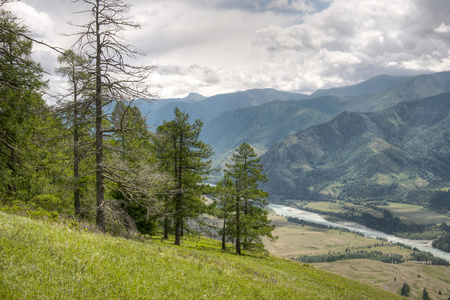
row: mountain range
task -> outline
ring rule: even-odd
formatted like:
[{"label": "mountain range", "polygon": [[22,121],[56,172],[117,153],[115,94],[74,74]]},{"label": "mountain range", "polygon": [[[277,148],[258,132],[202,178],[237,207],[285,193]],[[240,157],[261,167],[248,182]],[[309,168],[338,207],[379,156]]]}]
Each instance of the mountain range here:
[{"label": "mountain range", "polygon": [[[441,185],[447,180],[438,167],[431,168],[430,163],[446,166],[448,141],[443,137],[448,130],[444,125],[446,121],[442,120],[431,129],[423,124],[417,127],[410,123],[407,115],[401,114],[401,122],[392,116],[390,110],[398,110],[408,103],[423,103],[415,110],[406,110],[421,120],[436,114],[426,103],[433,103],[441,98],[443,112],[450,101],[449,95],[445,93],[450,91],[450,71],[409,77],[381,75],[355,85],[318,91],[310,95],[284,92],[271,89],[258,89],[206,97],[192,93],[186,98],[157,101],[143,111],[149,115],[148,122],[151,127],[173,118],[173,109],[177,107],[187,112],[192,120],[199,118],[205,123],[200,138],[214,149],[214,167],[222,168],[237,147],[244,142],[250,143],[260,155],[269,179],[267,188],[273,199],[311,197],[319,195],[358,197],[372,197],[386,194],[386,185],[398,192],[404,188],[412,188]],[[426,165],[420,165],[415,152],[432,156]],[[363,183],[370,185],[369,189],[356,190]],[[402,136],[415,135],[416,139],[406,141]],[[430,141],[430,136],[439,136],[439,143]],[[430,147],[444,147],[444,150],[432,151]],[[381,119],[389,115],[390,121]],[[435,156],[442,152],[444,157]],[[389,127],[389,123],[399,125]],[[354,178],[364,178],[359,181]]]},{"label": "mountain range", "polygon": [[393,107],[382,111],[364,113],[350,112],[343,112],[330,121],[307,129],[285,138],[274,146],[261,157],[269,181],[266,188],[273,198],[286,199],[311,198],[320,195],[327,195],[339,198],[366,199],[380,198],[384,199],[401,195],[408,190],[429,187],[435,189],[448,186],[450,182],[450,104],[450,93],[444,93],[430,98],[397,104]]}]

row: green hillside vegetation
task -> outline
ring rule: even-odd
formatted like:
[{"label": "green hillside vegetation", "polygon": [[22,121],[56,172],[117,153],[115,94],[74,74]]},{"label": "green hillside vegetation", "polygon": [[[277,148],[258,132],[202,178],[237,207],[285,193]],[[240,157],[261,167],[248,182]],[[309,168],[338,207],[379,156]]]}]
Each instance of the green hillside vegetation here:
[{"label": "green hillside vegetation", "polygon": [[[260,153],[264,153],[281,138],[290,135],[314,125],[318,125],[329,120],[339,111],[332,106],[339,100],[330,97],[326,97],[328,101],[324,99],[323,103],[313,108],[307,106],[315,106],[306,103],[302,100],[290,101],[275,101],[254,107],[249,107],[231,111],[223,114],[205,124],[205,129],[202,133],[202,139],[211,145],[215,151],[215,155],[213,158],[215,167],[222,167],[230,156],[229,149],[233,149],[245,142],[250,144]],[[325,105],[326,102],[332,105]]]},{"label": "green hillside vegetation", "polygon": [[5,299],[210,299],[225,299],[245,297],[249,299],[297,299],[301,295],[302,299],[395,299],[397,296],[371,286],[359,283],[303,264],[271,256],[263,256],[252,253],[242,256],[236,255],[221,251],[219,242],[202,238],[184,238],[182,248],[166,244],[157,239],[142,241],[133,241],[85,231],[19,216],[0,213],[0,235],[1,261],[0,298]]},{"label": "green hillside vegetation", "polygon": [[422,207],[420,206],[402,203],[388,203],[388,206],[380,206],[380,208],[386,209],[390,211],[395,216],[400,218],[404,223],[409,224],[415,223],[418,224],[428,224],[432,223],[439,224],[445,223],[450,224],[450,216],[438,212],[431,209]]},{"label": "green hillside vegetation", "polygon": [[439,189],[449,185],[448,138],[448,129],[450,125],[450,94],[446,93],[430,98],[412,102],[402,103],[390,109],[369,113],[343,113],[327,123],[312,127],[284,139],[263,155],[262,160],[269,179],[268,190],[273,200],[282,199],[325,199],[329,198],[361,200],[378,199],[396,202],[405,201],[412,203],[426,204]]}]

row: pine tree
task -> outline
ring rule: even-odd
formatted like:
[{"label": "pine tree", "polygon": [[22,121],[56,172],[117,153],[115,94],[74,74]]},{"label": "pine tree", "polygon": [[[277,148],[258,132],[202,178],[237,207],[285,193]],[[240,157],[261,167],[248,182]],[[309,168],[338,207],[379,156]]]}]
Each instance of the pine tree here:
[{"label": "pine tree", "polygon": [[408,284],[406,283],[404,283],[401,290],[401,295],[407,297],[409,297],[410,293],[410,288]]},{"label": "pine tree", "polygon": [[233,183],[227,175],[225,175],[222,180],[218,182],[215,190],[216,198],[215,203],[216,211],[215,215],[219,218],[223,220],[222,229],[219,230],[219,234],[221,235],[222,245],[222,250],[226,250],[226,242],[227,238],[232,236],[231,228],[232,230],[232,219],[235,206],[234,204],[233,189]]},{"label": "pine tree", "polygon": [[211,162],[210,158],[213,154],[211,147],[199,140],[201,129],[203,125],[202,121],[198,119],[192,124],[189,123],[189,115],[175,108],[174,112],[175,116],[174,120],[164,123],[157,128],[157,133],[159,141],[156,141],[160,161],[164,165],[166,170],[171,176],[173,180],[174,188],[172,195],[166,205],[167,212],[173,215],[175,230],[175,244],[180,246],[183,232],[183,227],[187,219],[194,219],[207,208],[202,198],[201,183],[205,180],[207,175],[211,172]]},{"label": "pine tree", "polygon": [[77,54],[71,50],[66,50],[58,59],[61,66],[55,70],[56,72],[68,77],[70,87],[67,94],[62,96],[54,108],[55,111],[65,124],[68,132],[72,139],[72,149],[73,155],[72,160],[73,178],[74,210],[76,216],[82,216],[81,199],[81,180],[84,176],[80,174],[80,164],[86,158],[87,154],[89,139],[88,140],[90,126],[92,115],[92,109],[90,101],[89,88],[91,76],[86,71],[86,66],[89,64],[85,57]]},{"label": "pine tree", "polygon": [[123,215],[128,216],[132,218],[138,230],[142,233],[149,234],[153,233],[156,228],[156,224],[157,218],[161,212],[159,201],[156,195],[161,194],[168,178],[159,173],[156,167],[156,158],[152,150],[150,139],[151,135],[147,128],[147,123],[138,106],[117,102],[112,113],[110,118],[112,129],[115,129],[110,139],[107,143],[110,149],[115,150],[109,156],[111,163],[107,170],[107,175],[113,182],[109,188],[113,188],[112,197],[117,200]]},{"label": "pine tree", "polygon": [[253,148],[248,143],[244,143],[236,149],[236,153],[231,157],[231,163],[226,164],[225,174],[233,183],[233,188],[235,211],[235,216],[233,225],[233,235],[236,245],[236,253],[241,255],[241,245],[246,249],[256,248],[261,249],[263,246],[261,238],[265,236],[273,240],[272,232],[275,226],[270,224],[266,207],[268,194],[261,189],[259,185],[267,181],[266,175],[262,173],[263,167]]},{"label": "pine tree", "polygon": [[28,32],[24,26],[20,25],[20,21],[9,12],[0,7],[0,183],[0,192],[5,196],[20,200],[26,200],[45,191],[51,179],[45,178],[44,173],[49,177],[53,176],[48,164],[49,152],[41,146],[47,141],[42,137],[46,129],[46,122],[51,123],[48,131],[51,132],[52,125],[48,109],[42,97],[47,84],[42,79],[43,69],[31,59],[32,42],[24,37]]},{"label": "pine tree", "polygon": [[426,288],[423,289],[422,298],[424,300],[429,300],[432,298],[430,298]]}]

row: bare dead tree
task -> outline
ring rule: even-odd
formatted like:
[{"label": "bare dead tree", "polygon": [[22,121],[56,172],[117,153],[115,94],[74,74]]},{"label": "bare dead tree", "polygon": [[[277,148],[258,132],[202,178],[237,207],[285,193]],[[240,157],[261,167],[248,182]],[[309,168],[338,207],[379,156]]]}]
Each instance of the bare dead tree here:
[{"label": "bare dead tree", "polygon": [[97,213],[96,223],[101,230],[105,231],[105,216],[103,207],[105,200],[105,177],[106,171],[104,137],[109,133],[114,129],[102,127],[106,116],[103,108],[114,101],[119,102],[130,102],[136,99],[146,98],[150,99],[155,97],[148,91],[146,81],[153,70],[154,66],[136,66],[127,62],[142,54],[125,41],[123,33],[128,29],[139,28],[140,26],[132,22],[128,14],[130,5],[121,0],[74,0],[75,3],[81,2],[91,9],[78,12],[84,14],[90,14],[91,18],[86,24],[72,24],[80,30],[75,34],[78,38],[75,45],[88,59],[88,71],[95,77],[94,91],[92,100],[95,108],[96,187]]}]

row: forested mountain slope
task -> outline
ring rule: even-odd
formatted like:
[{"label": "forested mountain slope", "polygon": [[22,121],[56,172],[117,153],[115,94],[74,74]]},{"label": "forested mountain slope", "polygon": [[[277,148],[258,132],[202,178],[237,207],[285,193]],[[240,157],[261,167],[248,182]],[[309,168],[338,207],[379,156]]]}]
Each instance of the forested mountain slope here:
[{"label": "forested mountain slope", "polygon": [[299,132],[284,139],[270,149],[261,159],[270,182],[266,187],[273,199],[294,198],[310,198],[324,195],[365,199],[397,196],[406,190],[418,188],[448,186],[450,182],[450,131],[450,93],[445,93],[433,97],[417,101],[401,103],[392,108],[377,112],[365,113],[342,113],[329,122]]},{"label": "forested mountain slope", "polygon": [[[215,152],[214,161],[215,167],[221,167],[236,147],[245,142],[249,143],[256,148],[259,153],[263,153],[283,138],[298,131],[304,130],[310,126],[317,125],[330,120],[338,114],[344,111],[355,112],[375,111],[379,108],[387,108],[399,103],[420,99],[450,90],[450,71],[413,77],[400,77],[381,75],[355,85],[318,91],[304,99],[288,101],[277,101],[265,103],[261,105],[244,107],[226,112],[213,119],[206,119],[202,137],[204,141],[212,146]],[[205,103],[210,100],[205,99]]]},{"label": "forested mountain slope", "polygon": [[[244,142],[250,143],[259,153],[263,153],[282,138],[312,126],[328,121],[340,111],[336,106],[339,103],[339,99],[326,96],[321,99],[320,105],[313,105],[320,102],[310,103],[302,100],[288,101],[274,101],[259,106],[243,108],[225,113],[218,117],[206,123],[203,131],[201,137],[204,141],[212,146],[215,152],[214,161],[217,166],[223,165],[227,158],[234,149]],[[323,105],[327,103],[331,105]]]}]

